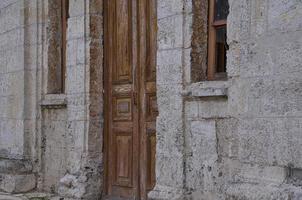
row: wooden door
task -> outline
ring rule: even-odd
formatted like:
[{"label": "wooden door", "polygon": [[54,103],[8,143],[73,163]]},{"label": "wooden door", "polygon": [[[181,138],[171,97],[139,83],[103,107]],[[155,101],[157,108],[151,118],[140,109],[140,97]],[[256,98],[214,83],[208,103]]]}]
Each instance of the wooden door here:
[{"label": "wooden door", "polygon": [[156,14],[156,0],[111,0],[105,2],[105,78],[105,135],[106,165],[106,189],[108,197],[113,199],[119,197],[127,199],[147,199],[147,192],[153,188],[155,183],[155,149],[156,143],[155,130],[155,123],[157,114],[156,91]]}]

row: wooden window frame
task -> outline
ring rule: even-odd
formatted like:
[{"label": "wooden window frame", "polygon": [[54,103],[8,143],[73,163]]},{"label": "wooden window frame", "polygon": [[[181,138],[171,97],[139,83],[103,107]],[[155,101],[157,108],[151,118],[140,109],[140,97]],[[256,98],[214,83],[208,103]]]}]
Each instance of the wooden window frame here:
[{"label": "wooden window frame", "polygon": [[227,20],[221,20],[215,21],[215,0],[209,0],[209,8],[208,27],[208,59],[207,76],[207,80],[213,80],[224,79],[227,77],[227,73],[223,72],[217,73],[216,58],[216,36],[217,28],[226,27],[227,30]]}]

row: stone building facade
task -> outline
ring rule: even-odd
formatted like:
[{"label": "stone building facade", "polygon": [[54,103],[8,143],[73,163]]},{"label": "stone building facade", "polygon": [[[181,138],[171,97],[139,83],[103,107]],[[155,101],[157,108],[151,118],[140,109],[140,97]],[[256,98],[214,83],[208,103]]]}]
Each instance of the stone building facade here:
[{"label": "stone building facade", "polygon": [[[208,0],[157,0],[157,64],[156,73],[157,101],[159,113],[156,124],[156,185],[148,194],[149,199],[184,200],[298,200],[302,199],[302,34],[302,0],[229,0],[229,14],[227,20],[227,78],[223,80],[205,81],[203,74],[207,41]],[[53,67],[58,65],[60,51],[57,47],[62,41],[56,36],[59,5],[60,0],[0,0],[0,192],[14,194],[40,192],[54,194],[65,199],[75,200],[80,199],[95,200],[105,198],[106,194],[104,177],[106,161],[104,153],[104,72],[106,67],[104,63],[104,29],[104,0],[69,0],[66,47],[66,65],[65,90],[61,92],[54,92],[56,87],[53,77],[58,77]]]}]

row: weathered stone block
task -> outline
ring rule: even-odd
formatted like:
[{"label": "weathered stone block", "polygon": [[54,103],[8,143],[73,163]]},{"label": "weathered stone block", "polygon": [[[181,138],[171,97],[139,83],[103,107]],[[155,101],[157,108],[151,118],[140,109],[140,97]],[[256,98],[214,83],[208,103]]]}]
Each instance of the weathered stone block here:
[{"label": "weathered stone block", "polygon": [[177,48],[181,48],[183,45],[183,30],[181,24],[183,24],[183,16],[181,15],[173,15],[175,16],[171,16],[161,19],[158,20],[158,48],[159,50]]},{"label": "weathered stone block", "polygon": [[184,5],[184,2],[181,0],[159,0],[158,3],[158,19],[160,19],[175,15],[180,14],[182,13]]},{"label": "weathered stone block", "polygon": [[156,186],[148,195],[148,199],[153,200],[183,200],[185,197],[185,192],[183,189],[179,189],[172,187],[157,185]]},{"label": "weathered stone block", "polygon": [[66,119],[67,121],[66,109],[43,109],[43,136],[42,140],[43,142],[42,146],[43,150],[42,155],[43,163],[42,167],[43,175],[43,190],[49,192],[56,192],[58,187],[59,181],[64,175],[66,172],[67,153],[69,149],[66,147],[67,141],[67,124]]},{"label": "weathered stone block", "polygon": [[29,161],[23,160],[18,160],[4,159],[0,159],[0,174],[13,174],[24,173],[28,173],[32,171],[32,165]]},{"label": "weathered stone block", "polygon": [[182,51],[178,49],[174,49],[176,50],[165,50],[158,52],[157,71],[160,74],[157,79],[157,83],[160,84],[164,85],[171,84],[171,85],[178,84],[182,83],[182,79],[183,69],[181,64],[180,63],[181,61]]},{"label": "weathered stone block", "polygon": [[28,192],[34,189],[36,185],[36,178],[34,174],[18,175],[0,174],[0,191],[6,192],[9,193],[21,193]]},{"label": "weathered stone block", "polygon": [[267,6],[268,8],[267,18],[268,22],[267,21],[268,27],[268,31],[277,32],[288,32],[293,31],[302,30],[302,23],[300,19],[301,19],[302,15],[301,8],[302,10],[302,5],[301,1],[289,0],[291,1],[274,0],[276,1],[270,1]]},{"label": "weathered stone block", "polygon": [[71,18],[78,16],[84,16],[85,12],[84,14],[85,2],[81,1],[73,0],[71,0],[70,3],[69,13]]}]

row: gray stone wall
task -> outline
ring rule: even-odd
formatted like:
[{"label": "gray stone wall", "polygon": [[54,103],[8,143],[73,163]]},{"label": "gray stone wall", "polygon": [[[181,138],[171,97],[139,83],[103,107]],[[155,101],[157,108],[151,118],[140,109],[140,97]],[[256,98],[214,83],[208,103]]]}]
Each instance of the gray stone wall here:
[{"label": "gray stone wall", "polygon": [[[228,18],[228,42],[229,46],[227,66],[228,81],[196,82],[196,59],[196,31],[201,25],[195,22],[194,6],[201,1],[158,1],[158,6],[159,25],[158,40],[158,99],[160,114],[157,127],[158,131],[157,157],[161,157],[161,152],[168,152],[172,159],[157,159],[157,185],[154,192],[149,195],[154,199],[231,199],[297,199],[301,198],[301,145],[301,116],[302,82],[301,78],[302,22],[302,2],[295,0],[282,1],[276,0],[230,0],[230,14]],[[171,83],[174,85],[163,93],[161,89],[162,85]],[[179,176],[173,169],[178,166],[182,171]],[[166,171],[165,165],[174,166],[169,169],[171,174]],[[176,156],[178,151],[182,151],[180,159]],[[184,114],[178,119],[173,117]],[[166,115],[172,111],[175,115]],[[175,149],[169,147],[172,142]],[[169,93],[176,91],[174,96]],[[201,61],[200,68],[204,67]],[[169,124],[173,127],[166,128]],[[175,106],[176,101],[179,106]]]},{"label": "gray stone wall", "polygon": [[[48,114],[53,113],[51,117],[55,122],[44,117],[44,124],[50,125],[54,122],[54,126],[57,136],[47,136],[47,125],[44,130],[44,139],[42,134],[42,141],[46,140],[46,148],[53,149],[61,148],[61,154],[57,150],[50,153],[45,152],[45,159],[41,159],[42,166],[50,166],[39,173],[43,176],[56,172],[57,177],[51,176],[50,179],[42,178],[41,190],[59,193],[60,196],[72,199],[97,199],[101,198],[103,174],[102,145],[103,99],[102,101],[103,78],[102,69],[103,71],[102,40],[103,32],[102,19],[102,1],[83,1],[69,0],[69,14],[67,36],[67,57],[66,84],[65,93],[55,95],[45,94],[43,104]],[[50,155],[55,156],[49,160]],[[62,142],[57,142],[60,137]],[[48,187],[52,181],[52,187]],[[58,118],[62,121],[56,122]],[[46,46],[50,44],[46,41]],[[48,111],[53,109],[57,111]]]},{"label": "gray stone wall", "polygon": [[[158,0],[158,39],[157,80],[159,116],[157,122],[156,187],[149,194],[150,199],[234,200],[238,199],[257,200],[261,199],[296,200],[301,199],[302,189],[301,135],[302,107],[302,65],[302,0],[230,0],[230,14],[228,18],[228,42],[229,46],[227,66],[228,81],[202,81],[205,70],[205,55],[198,55],[204,53],[207,37],[197,35],[206,31],[205,22],[198,20],[205,15],[196,11],[204,11],[202,0]],[[51,94],[49,90],[51,82],[48,73],[52,58],[49,49],[50,8],[48,0],[0,0],[0,185],[0,192],[8,192],[15,193],[33,191],[43,191],[57,193],[68,199],[100,199],[102,194],[103,176],[102,134],[103,128],[103,6],[101,0],[70,0],[68,27],[66,89],[64,94]]]},{"label": "gray stone wall", "polygon": [[23,4],[24,3],[12,0],[10,1],[1,1],[0,5],[1,13],[0,21],[1,27],[1,39],[0,43],[1,47],[1,59],[0,66],[1,73],[0,77],[1,83],[1,88],[0,93],[1,99],[0,114],[1,112],[0,139],[0,153],[2,157],[9,157],[22,158],[24,151],[23,147],[24,141],[24,133],[23,135],[24,127],[23,111],[24,99],[24,27],[23,29],[24,23],[22,11]]},{"label": "gray stone wall", "polygon": [[57,15],[57,10],[53,13],[53,0],[1,0],[0,5],[0,96],[1,100],[0,111],[0,192],[23,193],[31,191],[52,192],[71,199],[100,199],[102,191],[102,136],[103,108],[102,93],[103,85],[102,63],[103,57],[102,40],[103,30],[102,1],[96,0],[82,1],[70,0],[67,40],[67,54],[66,85],[65,92],[61,94],[52,94],[51,86],[55,80],[51,80],[50,72],[53,67],[52,63],[57,63],[56,57],[52,41],[53,33],[58,30],[53,29],[53,17]]},{"label": "gray stone wall", "polygon": [[34,174],[33,162],[34,139],[37,117],[37,96],[35,92],[35,82],[39,79],[36,75],[39,71],[37,67],[37,59],[35,59],[39,53],[39,37],[36,37],[38,20],[37,19],[38,13],[35,1],[26,1],[6,0],[0,2],[0,24],[1,28],[0,33],[0,96],[1,100],[0,113],[1,113],[0,132],[0,191],[9,192],[25,192],[33,189],[36,185],[36,178]]}]

